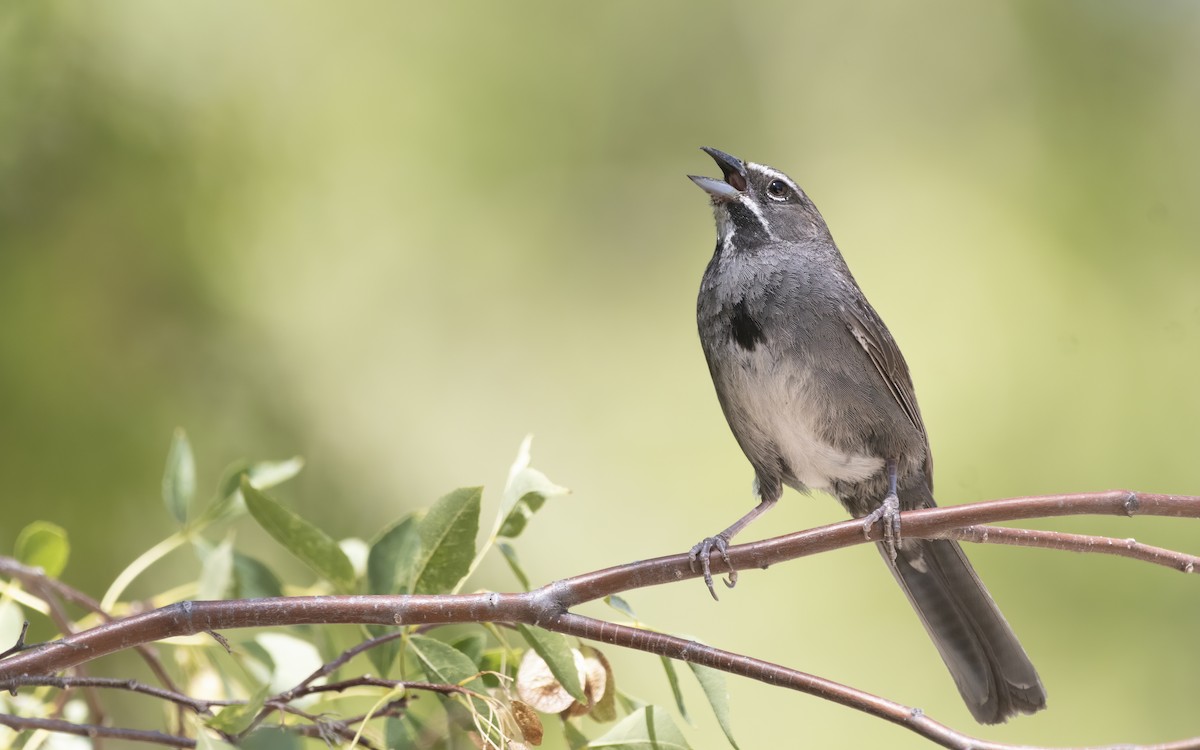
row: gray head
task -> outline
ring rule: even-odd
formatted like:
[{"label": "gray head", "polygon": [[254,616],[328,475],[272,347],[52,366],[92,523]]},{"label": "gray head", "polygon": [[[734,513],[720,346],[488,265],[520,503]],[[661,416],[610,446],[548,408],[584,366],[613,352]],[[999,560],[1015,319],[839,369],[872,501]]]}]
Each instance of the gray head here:
[{"label": "gray head", "polygon": [[741,160],[714,148],[704,147],[704,151],[714,159],[723,173],[724,180],[690,175],[690,179],[711,196],[718,230],[718,242],[728,250],[747,250],[766,243],[799,241],[830,238],[827,226],[813,203],[796,183],[786,175],[771,167]]}]

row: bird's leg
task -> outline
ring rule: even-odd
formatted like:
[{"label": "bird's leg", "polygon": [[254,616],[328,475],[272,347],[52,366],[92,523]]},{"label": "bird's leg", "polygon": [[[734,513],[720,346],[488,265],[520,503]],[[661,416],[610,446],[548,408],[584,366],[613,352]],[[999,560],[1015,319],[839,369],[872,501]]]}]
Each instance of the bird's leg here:
[{"label": "bird's leg", "polygon": [[778,501],[774,499],[762,499],[758,505],[726,529],[715,536],[706,538],[694,546],[690,551],[692,569],[695,570],[696,562],[700,563],[705,583],[714,600],[718,599],[714,588],[710,565],[710,558],[714,550],[719,554],[729,569],[729,576],[723,581],[727,587],[732,588],[737,583],[737,573],[730,564],[727,554],[727,549],[732,538],[760,515],[771,508]]},{"label": "bird's leg", "polygon": [[869,538],[872,527],[876,522],[880,522],[882,527],[882,544],[889,558],[894,562],[897,557],[897,549],[901,547],[900,508],[897,490],[897,481],[898,463],[896,459],[887,459],[885,467],[888,480],[888,493],[880,506],[863,518],[863,533]]}]

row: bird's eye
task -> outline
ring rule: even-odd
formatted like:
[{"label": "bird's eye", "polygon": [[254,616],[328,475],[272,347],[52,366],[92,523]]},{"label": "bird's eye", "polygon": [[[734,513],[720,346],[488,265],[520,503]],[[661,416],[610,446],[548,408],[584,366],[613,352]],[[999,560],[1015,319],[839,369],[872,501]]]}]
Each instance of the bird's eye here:
[{"label": "bird's eye", "polygon": [[777,179],[769,183],[766,190],[769,197],[775,200],[780,201],[787,200],[789,193],[789,188],[783,181]]}]

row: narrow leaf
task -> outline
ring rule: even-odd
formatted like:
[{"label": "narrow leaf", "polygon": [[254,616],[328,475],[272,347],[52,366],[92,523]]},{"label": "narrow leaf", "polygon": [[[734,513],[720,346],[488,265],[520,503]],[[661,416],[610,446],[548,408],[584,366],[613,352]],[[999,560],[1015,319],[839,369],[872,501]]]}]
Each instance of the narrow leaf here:
[{"label": "narrow leaf", "polygon": [[183,428],[177,428],[174,434],[168,455],[162,483],[162,498],[168,510],[178,523],[183,524],[187,521],[189,507],[195,493],[196,483],[196,467],[191,447]]},{"label": "narrow leaf", "polygon": [[303,740],[299,734],[287,727],[286,726],[260,726],[248,735],[239,739],[238,750],[304,750]]},{"label": "narrow leaf", "polygon": [[265,461],[252,464],[244,460],[238,460],[227,467],[221,476],[215,496],[203,516],[204,520],[214,520],[227,514],[234,515],[244,511],[244,504],[240,489],[241,480],[244,475],[249,477],[252,485],[261,491],[282,483],[296,476],[303,467],[304,461],[300,456],[278,461]]},{"label": "narrow leaf", "polygon": [[566,637],[562,634],[523,624],[518,624],[519,631],[536,653],[546,662],[554,676],[571,697],[583,704],[588,702],[574,654]]},{"label": "narrow leaf", "polygon": [[532,436],[527,436],[520,446],[517,458],[510,469],[499,512],[502,521],[498,533],[500,537],[514,538],[521,533],[534,513],[541,508],[546,499],[568,495],[570,490],[552,483],[542,472],[530,467],[531,456],[530,451]]},{"label": "narrow leaf", "polygon": [[406,714],[399,717],[391,717],[386,720],[385,731],[386,748],[413,748],[420,747],[418,743],[419,733],[415,727],[411,726],[409,716]]},{"label": "narrow leaf", "polygon": [[282,585],[279,579],[265,564],[254,558],[234,551],[233,564],[234,586],[233,597],[243,599],[283,596]]},{"label": "narrow leaf", "polygon": [[266,698],[268,688],[264,684],[247,702],[222,708],[218,714],[205,720],[205,725],[218,731],[235,735],[245,731],[262,708]]},{"label": "narrow leaf", "polygon": [[689,662],[688,664],[704,692],[713,710],[714,715],[731,746],[737,750],[738,746],[733,736],[730,717],[729,702],[729,697],[724,673],[718,670]]},{"label": "narrow leaf", "polygon": [[605,603],[620,612],[626,615],[635,621],[638,619],[631,607],[623,598],[615,594],[604,597]]},{"label": "narrow leaf", "polygon": [[465,685],[471,682],[478,672],[478,668],[470,658],[450,645],[431,637],[414,635],[408,639],[408,650],[415,656],[427,678],[431,682],[440,684]]},{"label": "narrow leaf", "polygon": [[678,675],[674,665],[674,661],[668,657],[662,656],[661,661],[673,694],[674,699],[678,710],[683,719],[690,724],[692,721],[688,714],[679,682]]},{"label": "narrow leaf", "polygon": [[215,494],[205,510],[197,520],[198,525],[209,522],[227,515],[239,514],[245,512],[244,504],[241,500],[240,488],[241,478],[249,471],[250,465],[246,460],[238,460],[226,467],[219,480]]},{"label": "narrow leaf", "polygon": [[413,568],[411,590],[414,594],[441,594],[451,591],[468,572],[475,553],[475,538],[477,534],[482,491],[480,487],[457,489],[439,499],[429,510],[419,524],[420,550]]},{"label": "narrow leaf", "polygon": [[389,594],[406,593],[411,576],[413,563],[418,554],[420,543],[420,537],[418,533],[418,522],[415,516],[409,514],[387,529],[371,544],[367,565],[368,592],[372,594]]},{"label": "narrow leaf", "polygon": [[486,636],[481,633],[477,633],[464,636],[452,642],[451,646],[468,657],[476,667],[477,671],[480,669],[480,665],[487,642]]},{"label": "narrow leaf", "polygon": [[196,750],[235,750],[235,747],[221,740],[211,736],[208,732],[201,731],[196,734]]},{"label": "narrow leaf", "polygon": [[530,582],[519,562],[515,548],[510,544],[506,542],[500,542],[497,546],[513,573],[524,590],[529,592],[530,588]]},{"label": "narrow leaf", "polygon": [[197,598],[203,600],[215,600],[225,598],[229,591],[233,578],[234,557],[232,539],[228,537],[223,542],[205,554],[202,562],[201,573],[198,585]]},{"label": "narrow leaf", "polygon": [[304,466],[304,459],[298,455],[288,459],[273,461],[262,461],[252,464],[247,471],[253,486],[261,490],[276,486],[297,476]]},{"label": "narrow leaf", "polygon": [[264,530],[313,570],[343,592],[351,592],[356,584],[352,565],[337,543],[321,530],[254,487],[244,475],[241,484],[241,491],[250,513]]},{"label": "narrow leaf", "polygon": [[41,521],[34,521],[25,527],[17,537],[15,545],[15,554],[18,560],[26,565],[41,568],[49,578],[57,578],[66,566],[70,550],[67,534],[64,529],[52,523]]},{"label": "narrow leaf", "polygon": [[623,750],[691,750],[688,744],[666,709],[656,706],[648,706],[639,709],[626,717],[604,735],[588,744],[587,748],[619,748]]}]

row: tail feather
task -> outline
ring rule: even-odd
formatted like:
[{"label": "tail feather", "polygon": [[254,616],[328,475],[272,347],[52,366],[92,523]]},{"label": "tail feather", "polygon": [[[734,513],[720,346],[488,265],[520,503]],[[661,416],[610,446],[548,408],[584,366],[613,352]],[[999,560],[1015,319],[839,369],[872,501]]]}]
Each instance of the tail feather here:
[{"label": "tail feather", "polygon": [[906,539],[893,562],[880,545],[884,558],[918,614],[947,666],[967,706],[976,720],[986,724],[1001,723],[1017,713],[1033,713],[1045,707],[1046,695],[1037,672],[1005,619],[957,543],[953,541]]}]

